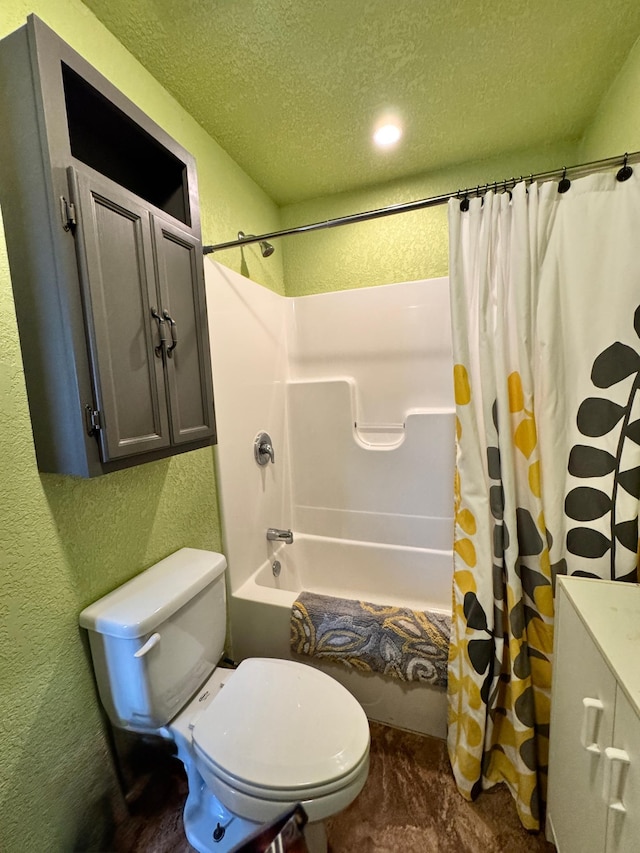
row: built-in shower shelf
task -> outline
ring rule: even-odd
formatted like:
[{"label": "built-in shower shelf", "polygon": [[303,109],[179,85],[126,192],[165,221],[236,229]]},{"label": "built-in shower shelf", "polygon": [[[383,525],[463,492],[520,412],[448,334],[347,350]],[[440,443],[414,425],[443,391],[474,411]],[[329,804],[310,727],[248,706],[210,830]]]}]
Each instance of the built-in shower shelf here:
[{"label": "built-in shower shelf", "polygon": [[[354,429],[356,442],[367,449],[391,450],[400,447],[407,434],[408,424],[414,424],[422,418],[449,417],[453,414],[453,407],[429,407],[427,408],[414,408],[407,411],[403,422],[397,423],[367,423],[354,421]],[[352,392],[351,399],[352,407],[354,395]]]},{"label": "built-in shower shelf", "polygon": [[355,421],[354,426],[357,437],[362,444],[372,448],[391,449],[397,447],[403,442],[405,435],[405,423],[379,424],[366,424]]}]

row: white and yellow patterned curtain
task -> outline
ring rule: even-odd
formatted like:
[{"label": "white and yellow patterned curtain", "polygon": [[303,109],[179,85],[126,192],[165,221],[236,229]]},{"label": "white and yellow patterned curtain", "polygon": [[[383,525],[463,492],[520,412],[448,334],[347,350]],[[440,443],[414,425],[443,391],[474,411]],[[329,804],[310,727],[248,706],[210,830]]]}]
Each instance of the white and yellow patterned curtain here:
[{"label": "white and yellow patterned curtain", "polygon": [[449,753],[458,788],[469,799],[500,781],[509,785],[525,828],[539,830],[546,789],[553,633],[555,575],[565,573],[631,581],[636,579],[640,474],[640,169],[629,180],[617,181],[615,171],[574,180],[568,192],[559,195],[557,183],[515,187],[511,195],[490,193],[461,212],[459,199],[449,202],[450,262],[457,432],[453,621],[449,663]]}]

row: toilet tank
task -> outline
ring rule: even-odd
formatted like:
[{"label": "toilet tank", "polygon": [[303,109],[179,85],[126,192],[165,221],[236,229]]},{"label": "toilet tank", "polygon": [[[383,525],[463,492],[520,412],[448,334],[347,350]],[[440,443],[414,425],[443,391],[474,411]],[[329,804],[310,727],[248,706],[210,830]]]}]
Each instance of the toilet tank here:
[{"label": "toilet tank", "polygon": [[169,722],[212,672],[223,654],[226,633],[225,556],[199,549],[183,548],[143,572],[83,610],[79,616],[80,625],[88,631],[95,673],[101,700],[112,723],[117,727],[142,732],[155,731]]}]

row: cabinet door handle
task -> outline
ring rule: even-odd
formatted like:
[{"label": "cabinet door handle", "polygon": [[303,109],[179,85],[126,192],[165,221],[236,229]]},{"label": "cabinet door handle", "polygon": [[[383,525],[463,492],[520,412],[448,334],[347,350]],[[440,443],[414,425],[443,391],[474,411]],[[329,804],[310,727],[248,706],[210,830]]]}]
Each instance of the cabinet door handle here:
[{"label": "cabinet door handle", "polygon": [[153,318],[157,320],[160,338],[160,344],[155,347],[155,353],[157,357],[162,358],[162,354],[163,348],[166,348],[166,335],[164,319],[159,315],[155,307],[151,307],[150,311]]},{"label": "cabinet door handle", "polygon": [[603,798],[609,809],[622,813],[627,812],[622,800],[623,790],[627,771],[630,761],[628,754],[625,750],[609,747],[604,750],[605,759],[603,789]]},{"label": "cabinet door handle", "polygon": [[178,343],[177,330],[177,324],[170,315],[166,308],[163,312],[163,316],[169,325],[172,340],[172,344],[168,347],[166,351],[168,357],[172,357],[173,349],[174,351]]},{"label": "cabinet door handle", "polygon": [[600,754],[601,750],[597,742],[600,721],[604,706],[601,700],[588,697],[584,697],[582,701],[583,705],[583,715],[581,735],[581,742],[583,747],[588,751],[595,754]]}]

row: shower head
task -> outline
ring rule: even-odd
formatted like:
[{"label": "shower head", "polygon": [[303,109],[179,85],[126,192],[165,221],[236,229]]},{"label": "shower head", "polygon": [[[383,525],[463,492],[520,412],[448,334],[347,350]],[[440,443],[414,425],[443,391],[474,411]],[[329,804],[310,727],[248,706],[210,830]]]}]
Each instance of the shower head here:
[{"label": "shower head", "polygon": [[[260,241],[259,246],[263,257],[266,258],[272,255],[275,250],[274,246],[266,241]],[[238,239],[241,240],[246,238],[252,237],[256,235],[246,234],[240,230],[238,233]]]}]

